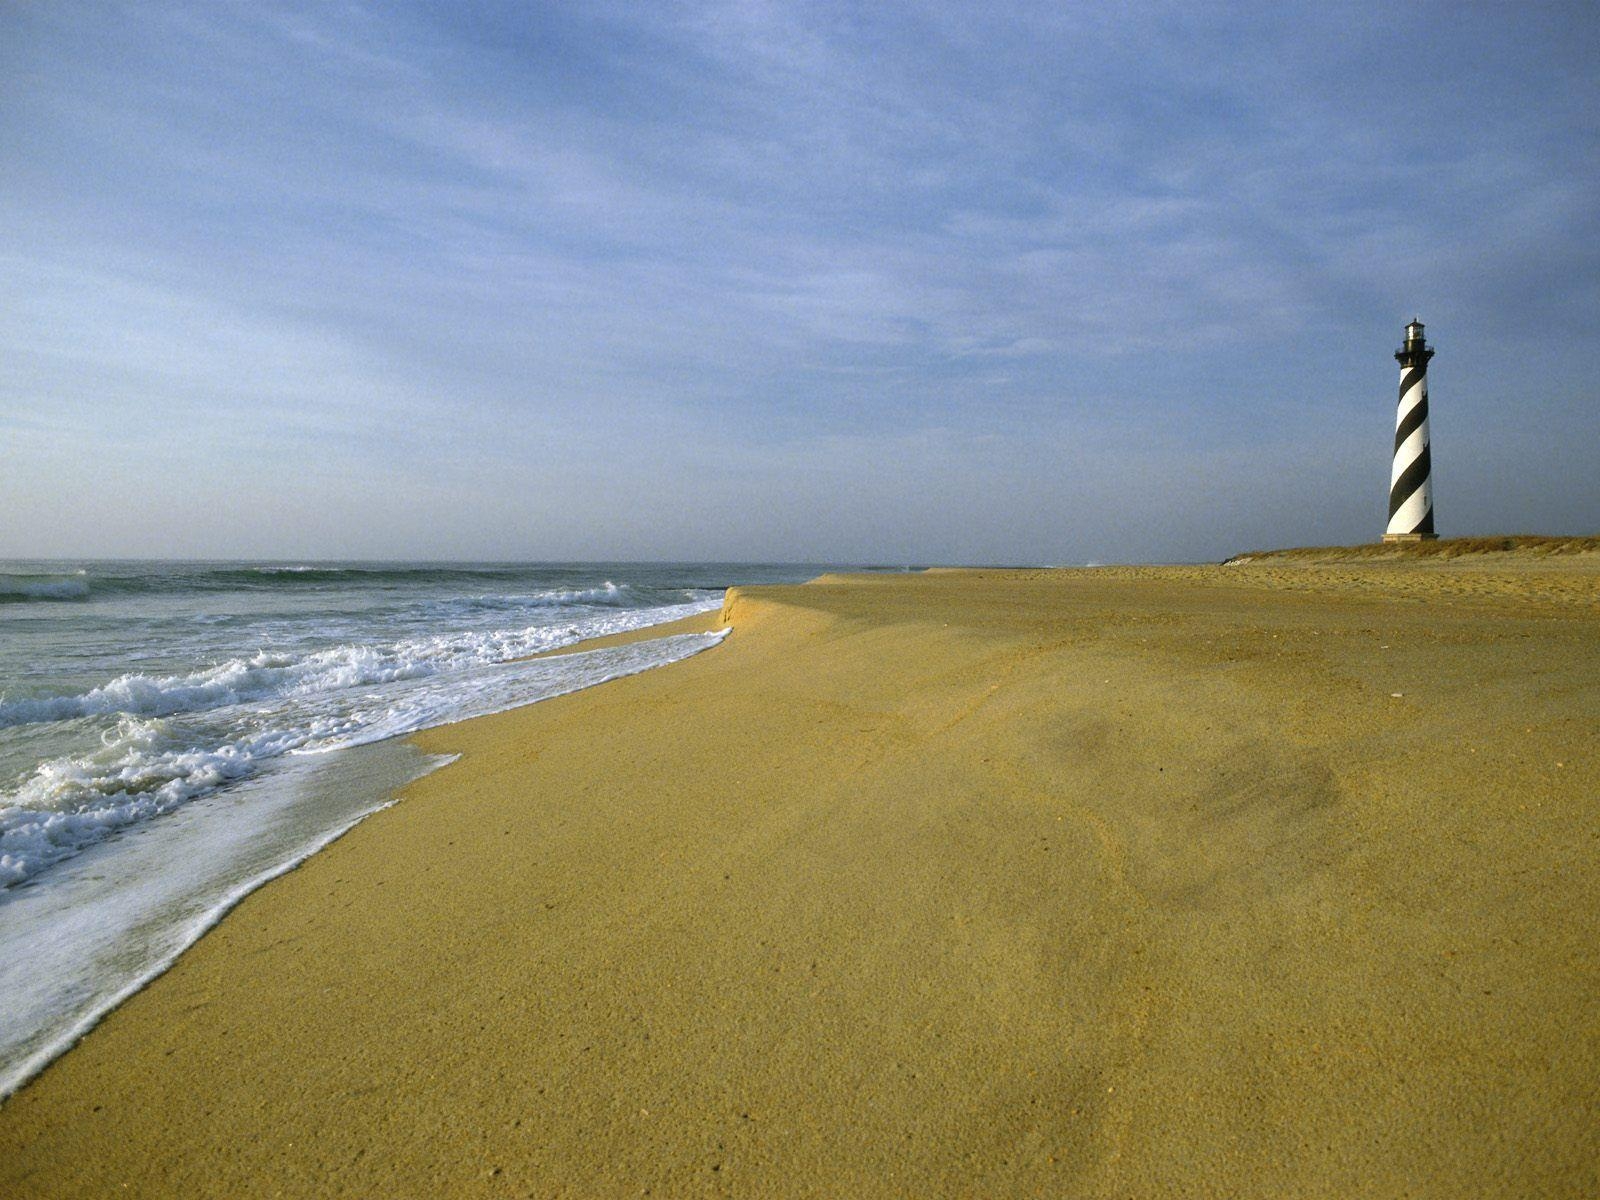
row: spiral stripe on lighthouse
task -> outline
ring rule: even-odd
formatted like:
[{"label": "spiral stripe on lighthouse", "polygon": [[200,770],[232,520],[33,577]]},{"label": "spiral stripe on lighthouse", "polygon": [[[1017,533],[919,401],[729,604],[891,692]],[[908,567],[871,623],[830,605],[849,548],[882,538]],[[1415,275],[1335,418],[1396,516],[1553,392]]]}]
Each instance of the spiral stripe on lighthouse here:
[{"label": "spiral stripe on lighthouse", "polygon": [[1403,372],[1400,387],[1400,400],[1394,449],[1398,452],[1403,443],[1427,418],[1425,379],[1425,369],[1412,368]]},{"label": "spiral stripe on lighthouse", "polygon": [[1426,373],[1425,366],[1402,369],[1390,495],[1388,534],[1433,534],[1433,514],[1431,490],[1431,458],[1429,442]]}]

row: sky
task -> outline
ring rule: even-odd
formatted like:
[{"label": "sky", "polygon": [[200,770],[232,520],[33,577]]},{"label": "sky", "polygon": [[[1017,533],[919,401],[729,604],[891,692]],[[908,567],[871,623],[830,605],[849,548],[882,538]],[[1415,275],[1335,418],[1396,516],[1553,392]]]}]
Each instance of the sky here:
[{"label": "sky", "polygon": [[1402,325],[1415,315],[1428,324],[1435,502],[1441,535],[1600,532],[1600,11],[1591,4],[801,3],[120,3],[0,1],[0,556],[1056,563],[1209,560],[1260,547],[1375,541],[1385,522]]}]

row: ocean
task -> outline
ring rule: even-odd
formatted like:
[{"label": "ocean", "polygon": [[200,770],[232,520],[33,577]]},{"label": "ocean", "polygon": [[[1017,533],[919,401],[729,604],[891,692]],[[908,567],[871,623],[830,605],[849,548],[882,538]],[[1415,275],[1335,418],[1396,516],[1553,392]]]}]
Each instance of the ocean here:
[{"label": "ocean", "polygon": [[817,565],[228,562],[0,562],[0,1099],[13,1092],[123,999],[161,971],[250,890],[302,861],[436,765],[398,735],[543,699],[684,658],[716,644],[721,634],[693,634],[525,662],[530,654],[717,609],[728,585],[802,581],[827,568]]}]

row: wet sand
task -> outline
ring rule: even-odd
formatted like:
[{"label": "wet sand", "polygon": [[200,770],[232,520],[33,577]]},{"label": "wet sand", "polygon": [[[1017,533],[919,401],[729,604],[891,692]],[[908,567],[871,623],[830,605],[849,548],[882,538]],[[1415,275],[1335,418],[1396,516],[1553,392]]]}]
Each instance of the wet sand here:
[{"label": "wet sand", "polygon": [[1468,560],[855,577],[731,594],[729,639],[689,661],[418,738],[427,750],[464,755],[302,867],[251,896],[164,975],[0,1109],[0,1195],[970,1196],[1576,1196],[1600,1193],[1600,578],[1594,555],[1547,563],[1507,554]]}]

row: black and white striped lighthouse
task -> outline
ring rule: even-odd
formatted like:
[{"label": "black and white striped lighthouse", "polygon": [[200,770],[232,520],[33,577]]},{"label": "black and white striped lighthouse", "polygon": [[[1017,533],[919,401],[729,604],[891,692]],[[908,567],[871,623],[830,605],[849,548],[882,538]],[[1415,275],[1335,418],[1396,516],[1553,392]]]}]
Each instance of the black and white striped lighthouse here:
[{"label": "black and white striped lighthouse", "polygon": [[1395,356],[1400,365],[1399,396],[1389,502],[1389,518],[1383,541],[1394,542],[1435,538],[1426,371],[1434,350],[1425,345],[1423,324],[1415,318],[1405,329],[1405,342]]}]

